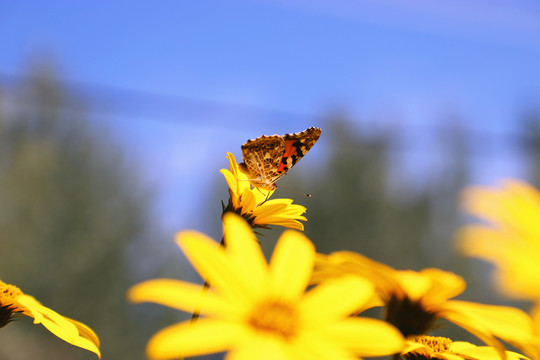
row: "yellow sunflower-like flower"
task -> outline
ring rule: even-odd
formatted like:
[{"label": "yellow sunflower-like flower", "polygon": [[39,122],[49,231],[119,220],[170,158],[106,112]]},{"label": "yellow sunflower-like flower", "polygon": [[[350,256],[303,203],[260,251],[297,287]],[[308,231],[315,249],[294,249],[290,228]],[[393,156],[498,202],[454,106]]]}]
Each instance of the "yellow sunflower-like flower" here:
[{"label": "yellow sunflower-like flower", "polygon": [[[500,353],[495,349],[488,346],[479,346],[466,342],[459,341],[455,342],[447,338],[442,337],[424,336],[417,336],[409,339],[406,349],[401,353],[401,360],[427,360],[431,359],[452,360],[500,360]],[[505,352],[507,360],[522,360],[528,358],[520,354],[509,351]]]},{"label": "yellow sunflower-like flower", "polygon": [[535,340],[532,320],[525,312],[512,307],[489,305],[450,299],[462,293],[466,285],[462,278],[452,273],[433,268],[425,269],[419,272],[408,270],[400,271],[353,252],[343,251],[327,255],[319,255],[313,280],[315,282],[346,275],[353,275],[372,280],[379,298],[370,304],[374,306],[382,304],[386,307],[386,320],[397,327],[405,336],[426,335],[433,327],[437,319],[445,319],[463,328],[497,350],[501,356],[504,356],[505,347],[500,340],[504,340],[530,354],[535,353],[534,346]]},{"label": "yellow sunflower-like flower", "polygon": [[22,315],[28,316],[34,319],[34,324],[41,324],[56,336],[70,344],[77,346],[95,353],[100,358],[99,339],[93,330],[84,324],[60,315],[54,311],[44,306],[31,296],[25,294],[16,286],[0,281],[0,327],[5,326],[15,318]]},{"label": "yellow sunflower-like flower", "polygon": [[144,282],[131,288],[127,297],[134,302],[154,302],[188,312],[200,307],[202,316],[197,322],[186,321],[161,330],[148,342],[147,355],[154,359],[168,359],[228,351],[226,360],[268,359],[277,360],[350,360],[360,356],[381,356],[400,352],[405,345],[404,338],[393,326],[379,320],[349,316],[353,310],[363,305],[373,294],[373,285],[363,279],[351,277],[331,280],[306,292],[312,272],[315,253],[312,243],[300,233],[288,230],[280,238],[268,265],[249,225],[235,214],[224,214],[225,248],[198,232],[184,232],[179,234],[177,242],[201,276],[209,281],[211,288],[206,294],[201,291],[201,286],[176,280],[163,279]]},{"label": "yellow sunflower-like flower", "polygon": [[[535,305],[531,312],[534,321],[536,334],[540,337],[540,193],[533,187],[524,182],[517,180],[506,180],[499,188],[477,187],[471,187],[466,189],[463,194],[463,206],[466,211],[486,221],[484,224],[470,225],[462,228],[458,234],[458,245],[465,254],[485,260],[494,264],[496,268],[495,278],[498,289],[506,295],[513,298],[533,301]],[[528,352],[534,358],[540,358],[540,341],[536,341],[535,353]]]},{"label": "yellow sunflower-like flower", "polygon": [[278,225],[297,230],[304,230],[304,226],[299,220],[305,221],[307,220],[303,215],[307,209],[300,205],[292,204],[293,200],[289,199],[276,199],[268,200],[274,191],[259,188],[255,188],[251,185],[247,175],[241,171],[234,157],[231,153],[227,153],[230,165],[230,171],[226,169],[219,170],[224,176],[229,186],[230,199],[226,208],[224,205],[224,212],[234,212],[244,217],[252,227],[258,227],[265,228],[269,225]]},{"label": "yellow sunflower-like flower", "polygon": [[497,268],[496,278],[498,288],[508,296],[515,298],[540,302],[540,193],[531,186],[523,182],[515,180],[508,180],[499,188],[475,187],[467,188],[463,194],[463,206],[466,211],[489,222],[485,224],[471,225],[463,228],[458,235],[460,241],[459,246],[464,253],[493,263]]}]

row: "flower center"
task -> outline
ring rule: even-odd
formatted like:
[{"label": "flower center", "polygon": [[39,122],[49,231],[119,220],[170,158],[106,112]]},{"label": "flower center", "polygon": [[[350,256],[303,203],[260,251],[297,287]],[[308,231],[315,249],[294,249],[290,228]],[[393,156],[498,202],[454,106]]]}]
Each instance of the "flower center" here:
[{"label": "flower center", "polygon": [[17,316],[18,311],[12,306],[17,298],[23,294],[21,290],[15,286],[7,284],[0,280],[0,328],[5,326]]},{"label": "flower center", "polygon": [[7,302],[12,302],[17,298],[22,295],[23,295],[22,291],[17,287],[13,285],[8,284],[0,280],[0,304],[5,306]]},{"label": "flower center", "polygon": [[255,330],[263,332],[270,333],[289,339],[295,335],[297,329],[298,317],[294,308],[288,304],[275,301],[268,301],[270,302],[265,302],[256,307],[252,314],[249,317],[248,322]]},{"label": "flower center", "polygon": [[424,345],[431,348],[435,352],[440,352],[442,353],[449,352],[450,346],[453,342],[449,339],[444,337],[428,336],[416,336],[410,338],[410,340]]},{"label": "flower center", "polygon": [[402,333],[406,337],[425,334],[433,325],[437,317],[436,313],[428,311],[422,306],[421,302],[411,300],[407,296],[403,297],[400,297],[393,295],[388,302],[387,305],[386,321],[397,327]]}]

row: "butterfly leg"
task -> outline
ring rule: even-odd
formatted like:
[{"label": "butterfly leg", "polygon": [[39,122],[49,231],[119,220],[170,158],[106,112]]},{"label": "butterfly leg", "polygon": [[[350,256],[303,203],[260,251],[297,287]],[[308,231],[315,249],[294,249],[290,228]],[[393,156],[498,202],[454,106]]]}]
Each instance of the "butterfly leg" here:
[{"label": "butterfly leg", "polygon": [[261,194],[265,196],[263,200],[256,205],[257,207],[265,203],[269,198],[271,194],[271,191],[266,192],[266,193],[261,190],[260,188],[256,187],[256,188]]}]

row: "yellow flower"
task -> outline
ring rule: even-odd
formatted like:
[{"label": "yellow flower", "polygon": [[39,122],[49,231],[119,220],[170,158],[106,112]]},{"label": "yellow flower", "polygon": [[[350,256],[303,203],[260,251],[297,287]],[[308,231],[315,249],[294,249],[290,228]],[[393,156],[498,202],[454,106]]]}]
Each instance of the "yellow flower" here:
[{"label": "yellow flower", "polygon": [[501,188],[470,187],[463,192],[463,205],[466,211],[487,221],[485,225],[472,225],[463,228],[459,234],[459,246],[464,253],[491,262],[496,265],[497,270],[496,277],[498,288],[510,297],[540,302],[540,193],[528,184],[515,180],[504,181]]},{"label": "yellow flower", "polygon": [[0,327],[4,326],[16,317],[21,315],[25,315],[34,319],[34,324],[40,323],[52,333],[61,339],[71,344],[93,352],[100,357],[99,344],[99,340],[96,334],[89,327],[84,324],[60,315],[54,311],[44,306],[31,296],[25,294],[16,286],[0,281]]},{"label": "yellow flower", "polygon": [[224,212],[234,212],[244,217],[252,227],[260,227],[265,228],[269,225],[278,225],[297,230],[304,230],[304,226],[299,220],[305,221],[307,220],[303,215],[307,209],[301,205],[293,204],[291,199],[279,199],[267,200],[273,194],[274,190],[268,190],[252,187],[247,176],[239,168],[234,157],[231,153],[227,153],[230,165],[230,171],[226,169],[219,170],[224,176],[229,186],[230,199],[227,207],[224,206]]},{"label": "yellow flower", "polygon": [[[463,194],[463,206],[466,211],[486,221],[488,223],[467,226],[461,229],[458,235],[458,245],[465,254],[491,262],[496,266],[495,280],[498,288],[509,297],[534,301],[536,306],[530,311],[534,321],[536,335],[540,335],[540,193],[533,187],[518,180],[505,180],[500,188],[472,187],[466,189]],[[540,342],[538,339],[535,346],[536,353],[523,350],[535,358],[540,358]]]},{"label": "yellow flower", "polygon": [[196,323],[188,321],[165,328],[153,336],[147,347],[148,357],[155,359],[168,359],[228,351],[227,360],[261,359],[284,360],[337,360],[354,359],[358,356],[379,356],[400,352],[405,345],[403,337],[393,326],[378,320],[347,316],[373,295],[373,285],[364,280],[351,277],[328,281],[306,292],[312,271],[315,253],[312,243],[300,233],[288,230],[280,238],[268,265],[251,229],[245,221],[233,214],[224,214],[225,248],[198,232],[184,232],[179,234],[177,242],[201,276],[209,281],[211,288],[206,294],[201,291],[201,286],[176,280],[161,279],[144,282],[129,289],[128,298],[134,302],[154,302],[188,312],[200,307],[202,316]]},{"label": "yellow flower", "polygon": [[[406,350],[401,353],[401,360],[427,360],[431,359],[452,360],[500,360],[500,355],[495,348],[487,346],[477,346],[467,342],[454,342],[448,338],[428,336],[417,336],[409,339]],[[519,360],[528,358],[520,354],[514,352],[506,351],[506,358],[510,360]]]},{"label": "yellow flower", "polygon": [[319,255],[313,281],[318,282],[325,279],[348,275],[355,275],[372,280],[375,285],[379,303],[372,301],[371,306],[382,304],[386,307],[386,320],[397,327],[405,336],[426,335],[439,318],[445,319],[463,328],[478,337],[488,345],[494,347],[503,357],[505,348],[499,339],[503,340],[522,349],[529,354],[534,352],[532,345],[534,341],[532,319],[521,310],[512,307],[488,305],[451,299],[464,291],[466,284],[462,278],[452,273],[433,268],[425,269],[419,272],[408,270],[400,271],[353,252],[343,251],[327,255]]}]

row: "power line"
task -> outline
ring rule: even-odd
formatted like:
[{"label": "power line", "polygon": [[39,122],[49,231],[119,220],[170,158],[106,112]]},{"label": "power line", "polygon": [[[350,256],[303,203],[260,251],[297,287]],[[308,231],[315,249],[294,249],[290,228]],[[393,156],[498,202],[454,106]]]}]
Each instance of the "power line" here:
[{"label": "power line", "polygon": [[[254,119],[270,121],[274,124],[286,125],[310,122],[317,124],[329,119],[333,114],[318,115],[249,104],[235,103],[228,101],[196,98],[187,96],[166,94],[136,89],[131,89],[106,85],[100,85],[77,81],[62,81],[51,79],[61,88],[66,89],[69,94],[91,104],[105,107],[106,116],[111,117],[111,111],[116,118],[143,119],[147,121],[160,121],[178,123],[185,123],[187,119],[196,119],[199,126],[221,126],[232,118],[237,122],[252,123],[259,125]],[[402,133],[406,131],[422,133],[430,133],[441,136],[458,132],[468,138],[474,138],[483,144],[491,142],[498,138],[508,143],[522,143],[533,138],[531,134],[523,133],[494,132],[493,130],[474,130],[466,126],[465,121],[461,127],[457,122],[447,123],[438,122],[433,124],[404,124],[384,126],[391,133]],[[0,83],[13,88],[44,78],[36,75],[19,75],[0,73]],[[540,111],[532,114],[540,120]],[[74,107],[73,111],[83,111],[78,107]],[[458,116],[453,116],[458,120],[464,120]],[[342,118],[348,120],[345,112]],[[96,114],[95,107],[91,113]]]},{"label": "power line", "polygon": [[[240,118],[270,118],[277,122],[286,121],[303,122],[308,121],[315,122],[320,120],[320,116],[288,110],[279,109],[251,104],[234,103],[229,101],[204,99],[178,95],[173,95],[133,89],[71,81],[63,81],[53,80],[62,88],[67,89],[69,93],[92,103],[108,106],[112,103],[114,112],[124,115],[129,114],[152,114],[153,118],[163,121],[183,121],[182,117],[191,114],[203,116],[204,125],[208,125],[209,118],[218,115],[225,117],[236,116]],[[31,75],[17,75],[0,73],[0,82],[15,88],[41,77]]]}]

